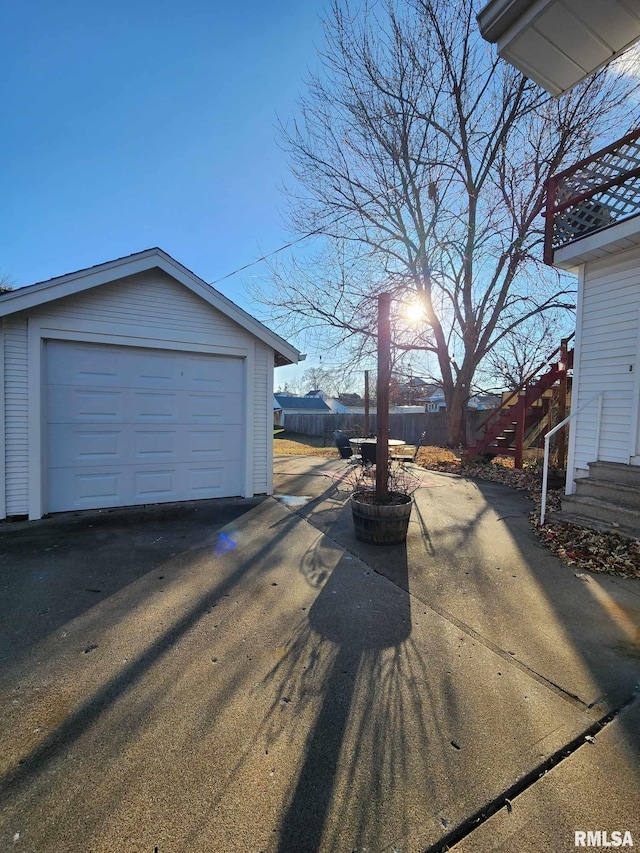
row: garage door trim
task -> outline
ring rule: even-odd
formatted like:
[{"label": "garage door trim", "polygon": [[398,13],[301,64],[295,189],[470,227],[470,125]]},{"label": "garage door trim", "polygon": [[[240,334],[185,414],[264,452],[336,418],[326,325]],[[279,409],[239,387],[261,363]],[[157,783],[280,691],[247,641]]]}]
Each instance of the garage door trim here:
[{"label": "garage door trim", "polygon": [[239,347],[212,345],[174,339],[152,339],[148,337],[125,336],[95,329],[96,323],[78,323],[76,329],[54,329],[30,317],[29,322],[28,345],[29,466],[29,519],[37,519],[47,513],[45,473],[48,467],[46,455],[46,415],[45,396],[46,392],[45,341],[50,339],[83,343],[105,344],[128,347],[191,352],[206,355],[225,355],[243,358],[244,374],[243,410],[244,414],[244,496],[251,496],[253,492],[253,446],[254,424],[253,406],[248,403],[253,399],[255,346]]}]

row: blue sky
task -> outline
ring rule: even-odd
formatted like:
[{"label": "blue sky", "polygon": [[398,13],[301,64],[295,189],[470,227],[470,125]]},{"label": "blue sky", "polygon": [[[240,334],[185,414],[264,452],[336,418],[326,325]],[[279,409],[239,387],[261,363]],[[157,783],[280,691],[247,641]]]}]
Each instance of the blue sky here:
[{"label": "blue sky", "polygon": [[[18,287],[158,245],[209,282],[283,244],[288,238],[278,213],[284,202],[278,189],[287,173],[286,157],[277,145],[276,119],[290,117],[322,40],[323,0],[233,3],[190,0],[186,2],[119,0],[101,4],[63,0],[57,3],[25,1],[5,6],[0,16],[0,87],[3,127],[0,136],[0,271]],[[255,313],[241,286],[242,276],[220,283],[219,290]]]}]

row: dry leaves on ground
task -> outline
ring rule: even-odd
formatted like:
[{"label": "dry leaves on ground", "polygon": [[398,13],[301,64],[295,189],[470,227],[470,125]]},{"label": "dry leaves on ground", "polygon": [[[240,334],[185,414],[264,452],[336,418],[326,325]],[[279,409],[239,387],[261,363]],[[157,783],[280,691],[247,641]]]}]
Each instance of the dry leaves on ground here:
[{"label": "dry leaves on ground", "polygon": [[600,532],[563,523],[552,523],[536,527],[537,535],[546,546],[567,564],[594,572],[611,574],[623,577],[633,577],[640,578],[640,543],[615,532]]}]

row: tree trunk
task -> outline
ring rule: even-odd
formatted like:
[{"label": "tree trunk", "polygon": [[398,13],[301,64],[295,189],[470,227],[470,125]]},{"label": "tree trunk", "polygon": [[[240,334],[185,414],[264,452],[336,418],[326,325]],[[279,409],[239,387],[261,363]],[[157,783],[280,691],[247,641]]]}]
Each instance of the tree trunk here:
[{"label": "tree trunk", "polygon": [[457,382],[453,389],[450,402],[447,411],[447,420],[448,442],[451,447],[467,446],[467,415],[468,393],[467,388]]}]

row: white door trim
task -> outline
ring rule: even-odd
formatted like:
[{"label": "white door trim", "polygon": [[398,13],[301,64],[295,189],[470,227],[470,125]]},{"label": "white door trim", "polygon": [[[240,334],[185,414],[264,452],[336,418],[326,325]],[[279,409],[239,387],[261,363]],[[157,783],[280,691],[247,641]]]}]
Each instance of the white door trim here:
[{"label": "white door trim", "polygon": [[629,464],[636,466],[640,465],[640,371],[638,368],[638,355],[640,352],[640,308],[636,308],[636,322],[637,330],[634,361],[632,367],[635,373],[634,380],[629,442]]},{"label": "white door trim", "polygon": [[[109,333],[87,332],[84,327],[89,324],[78,323],[78,327],[63,329],[52,328],[45,322],[30,318],[28,328],[28,432],[29,466],[28,510],[30,520],[38,519],[48,512],[45,499],[46,491],[45,475],[47,464],[45,448],[46,437],[45,408],[42,397],[46,392],[46,375],[44,367],[44,341],[49,339],[102,344],[130,347],[145,347],[151,349],[201,353],[205,355],[224,355],[244,358],[245,385],[243,405],[245,412],[245,457],[243,461],[245,468],[245,497],[253,496],[253,457],[249,450],[253,434],[249,427],[253,428],[253,396],[249,395],[249,385],[247,381],[250,375],[252,389],[255,369],[254,346],[233,347],[176,340],[153,339]],[[247,470],[251,469],[251,481]]]},{"label": "white door trim", "polygon": [[[585,265],[580,265],[578,272],[577,307],[576,314],[576,328],[574,340],[574,353],[571,401],[571,412],[577,410],[580,404],[579,398],[580,380],[580,367],[582,344],[582,336],[585,278]],[[568,496],[576,491],[575,476],[575,459],[577,426],[578,416],[568,423],[569,437],[567,453],[567,466],[565,486],[565,492]]]}]

